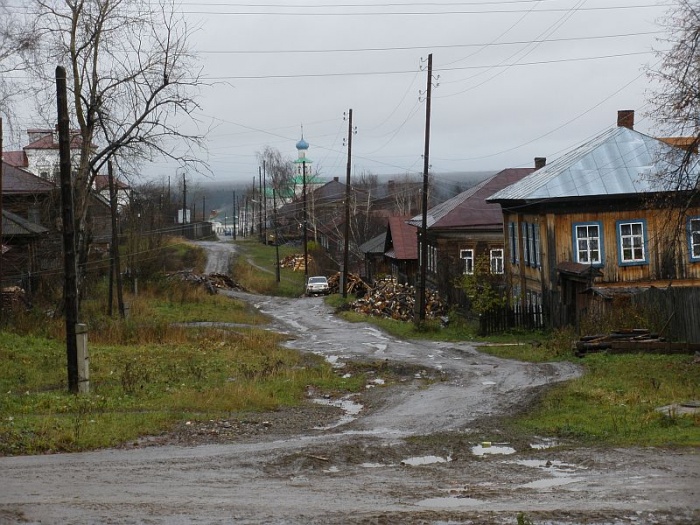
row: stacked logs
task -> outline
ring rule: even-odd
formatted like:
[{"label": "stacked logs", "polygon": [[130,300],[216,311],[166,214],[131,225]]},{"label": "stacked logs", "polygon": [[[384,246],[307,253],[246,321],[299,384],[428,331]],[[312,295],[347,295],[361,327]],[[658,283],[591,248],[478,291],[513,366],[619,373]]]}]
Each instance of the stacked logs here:
[{"label": "stacked logs", "polygon": [[597,352],[616,353],[662,353],[667,354],[684,353],[691,354],[700,350],[700,344],[686,343],[675,343],[669,342],[658,334],[646,329],[621,329],[610,333],[584,336],[574,343],[573,350],[578,357],[582,357],[589,353]]},{"label": "stacked logs", "polygon": [[[356,274],[349,273],[348,276],[347,292],[349,295],[364,296],[371,287]],[[341,287],[341,273],[339,272],[328,277],[328,281],[331,293],[342,293]]]},{"label": "stacked logs", "polygon": [[[378,282],[376,286],[368,291],[365,297],[357,300],[351,304],[351,308],[355,311],[362,314],[404,321],[412,321],[414,317],[416,290],[414,286],[398,284],[390,280]],[[426,290],[426,319],[434,319],[444,316],[446,312],[446,307],[436,291]]]}]

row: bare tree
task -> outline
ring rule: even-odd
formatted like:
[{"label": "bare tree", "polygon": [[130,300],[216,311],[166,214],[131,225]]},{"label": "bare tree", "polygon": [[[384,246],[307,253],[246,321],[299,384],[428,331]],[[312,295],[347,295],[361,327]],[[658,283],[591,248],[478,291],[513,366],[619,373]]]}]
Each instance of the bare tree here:
[{"label": "bare tree", "polygon": [[7,123],[11,125],[15,114],[13,108],[16,100],[20,100],[26,96],[28,91],[28,83],[23,81],[23,72],[37,45],[37,40],[35,34],[27,30],[26,19],[19,15],[16,5],[14,9],[6,0],[0,0],[0,116],[8,118]]},{"label": "bare tree", "polygon": [[293,182],[294,174],[291,160],[284,157],[279,150],[268,145],[266,145],[262,151],[257,153],[258,160],[262,166],[264,162],[266,170],[266,175],[269,181],[268,186],[276,191],[277,205],[285,204],[293,195]]},{"label": "bare tree", "polygon": [[656,83],[657,87],[652,93],[650,100],[650,115],[660,122],[662,133],[669,137],[677,137],[668,141],[683,148],[683,154],[676,154],[665,160],[668,166],[662,173],[664,189],[696,193],[700,188],[700,170],[698,170],[697,151],[700,144],[700,3],[696,0],[678,0],[668,12],[662,22],[667,31],[667,36],[662,40],[663,50],[657,53],[660,59],[658,68],[649,71],[650,76]]},{"label": "bare tree", "polygon": [[41,60],[34,63],[35,70],[45,81],[43,85],[50,100],[52,91],[51,72],[56,64],[66,64],[69,88],[72,92],[70,105],[71,119],[78,125],[80,154],[73,162],[75,177],[75,213],[77,225],[79,259],[84,263],[89,245],[89,225],[86,219],[88,199],[95,177],[111,158],[118,160],[123,174],[130,162],[146,161],[161,155],[184,165],[198,164],[193,152],[195,147],[202,146],[202,135],[184,129],[196,129],[196,122],[192,113],[197,107],[194,97],[200,84],[199,73],[193,66],[193,57],[188,50],[189,29],[173,5],[166,0],[147,2],[136,0],[34,0],[35,13],[34,34],[38,35]]}]

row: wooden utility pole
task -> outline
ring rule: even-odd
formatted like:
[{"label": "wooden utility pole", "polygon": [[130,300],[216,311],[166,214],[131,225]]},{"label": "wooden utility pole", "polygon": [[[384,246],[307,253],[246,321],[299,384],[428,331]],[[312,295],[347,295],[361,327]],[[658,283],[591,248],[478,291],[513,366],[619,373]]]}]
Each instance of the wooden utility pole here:
[{"label": "wooden utility pole", "polygon": [[64,296],[68,385],[71,392],[78,393],[79,389],[78,364],[76,331],[76,325],[78,321],[78,298],[77,275],[72,175],[71,171],[69,118],[67,103],[66,76],[65,68],[58,66],[55,73],[56,79],[60,169],[64,259]]},{"label": "wooden utility pole", "polygon": [[3,186],[4,165],[2,161],[3,141],[3,122],[1,117],[0,120],[0,325],[3,323],[4,319],[2,294],[3,268],[3,254],[2,250],[3,246],[2,242],[3,234],[2,224],[3,222],[3,208],[2,204]]},{"label": "wooden utility pole", "polygon": [[261,197],[263,205],[263,222],[264,244],[266,245],[268,244],[267,223],[267,210],[266,187],[266,162],[264,159],[262,168],[263,172],[262,183],[262,193]]},{"label": "wooden utility pole", "polygon": [[307,202],[306,179],[306,162],[305,159],[302,163],[302,182],[303,204],[303,222],[302,226],[303,232],[303,248],[304,260],[305,282],[305,287],[308,279],[308,246],[307,223]]},{"label": "wooden utility pole", "polygon": [[276,190],[273,178],[273,207],[275,240],[276,262],[276,281],[278,284],[281,280],[280,270],[279,249],[278,226],[277,217],[276,194]]},{"label": "wooden utility pole", "polygon": [[258,200],[258,211],[259,209],[258,218],[259,222],[258,235],[259,240],[265,240],[261,238],[263,234],[263,205],[262,201],[263,197],[262,196],[262,167],[259,166],[259,177]]},{"label": "wooden utility pole", "polygon": [[238,219],[236,215],[236,193],[234,189],[232,199],[232,209],[233,223],[232,228],[233,232],[232,234],[234,242],[236,239],[236,229],[238,225]]},{"label": "wooden utility pole", "polygon": [[350,209],[351,187],[350,185],[351,171],[352,136],[353,134],[352,120],[353,110],[349,108],[348,117],[349,122],[347,143],[348,149],[347,157],[346,176],[345,216],[344,239],[344,257],[343,268],[342,291],[342,297],[346,299],[348,284],[349,248],[350,226]]},{"label": "wooden utility pole", "polygon": [[428,243],[427,242],[427,223],[428,189],[429,157],[430,133],[431,102],[432,80],[432,54],[428,54],[428,61],[427,79],[426,96],[426,114],[425,133],[424,156],[422,200],[422,218],[419,242],[420,264],[420,281],[417,288],[416,305],[417,312],[416,323],[420,325],[425,321],[426,311],[426,278],[427,254]]},{"label": "wooden utility pole", "polygon": [[[111,258],[110,282],[111,284],[113,275],[116,279],[117,298],[119,315],[123,318],[125,317],[125,310],[123,296],[123,286],[120,267],[119,238],[117,219],[118,206],[116,186],[114,180],[112,160],[108,161],[108,174],[111,214],[111,223],[112,227],[111,246],[112,251]],[[110,285],[109,311],[109,315],[112,316],[112,302],[113,302]]]}]

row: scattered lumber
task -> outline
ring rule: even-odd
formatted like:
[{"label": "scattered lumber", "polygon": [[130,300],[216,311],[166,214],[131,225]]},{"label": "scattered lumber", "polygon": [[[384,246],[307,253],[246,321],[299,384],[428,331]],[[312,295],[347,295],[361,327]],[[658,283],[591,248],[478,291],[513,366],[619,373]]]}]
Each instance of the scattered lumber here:
[{"label": "scattered lumber", "polygon": [[647,329],[625,329],[614,331],[608,334],[585,335],[573,344],[575,353],[578,357],[584,357],[587,353],[602,352],[619,354],[626,353],[633,353],[690,354],[700,351],[700,343],[678,343],[670,342]]},{"label": "scattered lumber", "polygon": [[210,294],[217,294],[219,289],[231,289],[242,290],[244,289],[228,275],[219,273],[213,273],[206,275],[197,274],[191,270],[183,270],[167,274],[167,279],[176,279],[197,285],[204,286]]},{"label": "scattered lumber", "polygon": [[[356,296],[364,296],[371,287],[371,286],[364,281],[358,274],[349,273],[348,276],[347,293]],[[329,286],[331,293],[342,293],[341,284],[342,277],[340,272],[328,277]]]},{"label": "scattered lumber", "polygon": [[[354,311],[367,315],[405,321],[412,321],[414,317],[416,291],[415,287],[397,283],[392,280],[379,281],[374,287],[369,288],[365,296],[353,302],[350,306]],[[433,319],[444,316],[446,310],[446,306],[437,293],[426,289],[426,319]]]}]

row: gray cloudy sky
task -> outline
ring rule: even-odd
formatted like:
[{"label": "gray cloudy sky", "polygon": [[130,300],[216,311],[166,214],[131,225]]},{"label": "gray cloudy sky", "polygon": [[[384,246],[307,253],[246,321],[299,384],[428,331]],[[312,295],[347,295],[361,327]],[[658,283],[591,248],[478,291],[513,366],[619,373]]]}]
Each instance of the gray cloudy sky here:
[{"label": "gray cloudy sky", "polygon": [[[353,138],[353,173],[422,173],[426,103],[418,96],[426,87],[425,59],[432,52],[434,75],[440,79],[433,91],[430,162],[435,177],[447,172],[493,170],[532,165],[536,155],[553,159],[615,123],[617,109],[635,109],[638,130],[653,134],[655,123],[645,116],[648,81],[643,68],[658,61],[651,49],[661,47],[662,28],[656,24],[670,3],[650,0],[385,0],[182,0],[180,6],[191,26],[198,27],[191,44],[202,60],[204,79],[215,84],[202,90],[200,121],[211,126],[208,161],[215,180],[250,180],[259,173],[256,154],[268,144],[293,158],[302,127],[310,148],[308,154],[323,177],[344,176],[348,153],[343,141],[349,127],[342,114],[352,107],[357,133]],[[144,170],[154,178],[173,174],[174,167],[158,162]]]}]

